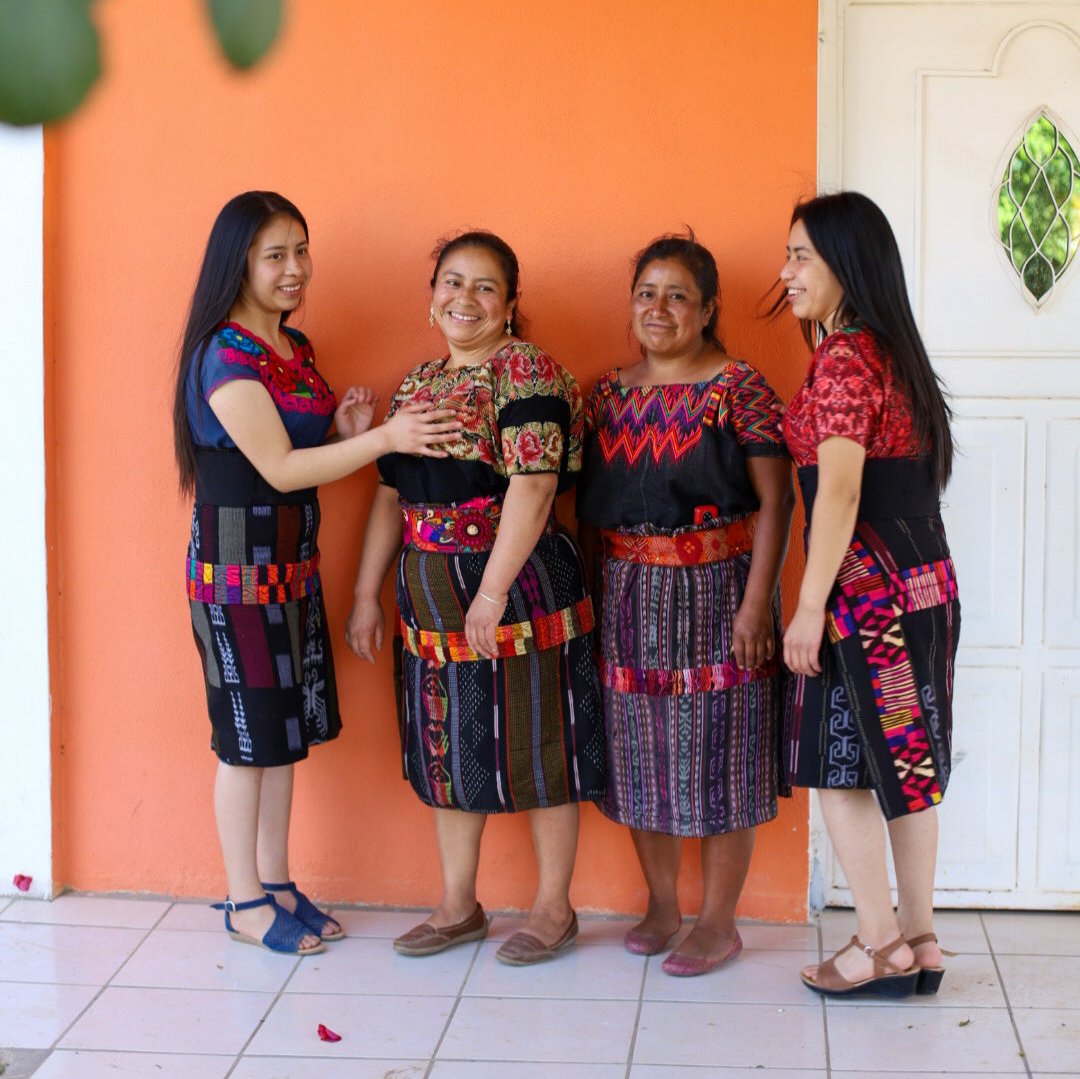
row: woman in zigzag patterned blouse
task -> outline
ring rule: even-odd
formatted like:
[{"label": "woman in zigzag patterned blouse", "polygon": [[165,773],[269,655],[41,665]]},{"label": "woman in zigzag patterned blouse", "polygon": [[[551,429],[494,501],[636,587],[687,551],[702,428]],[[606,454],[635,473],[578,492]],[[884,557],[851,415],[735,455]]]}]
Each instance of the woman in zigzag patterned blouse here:
[{"label": "woman in zigzag patterned blouse", "polygon": [[702,974],[737,954],[742,945],[733,918],[753,848],[755,828],[777,814],[779,711],[779,571],[786,546],[794,498],[789,461],[780,432],[778,399],[759,371],[725,353],[715,333],[719,303],[716,265],[709,251],[688,237],[663,237],[639,254],[633,278],[631,319],[644,359],[604,375],[588,399],[586,453],[577,506],[583,532],[600,556],[595,589],[600,611],[599,657],[608,751],[608,791],[601,808],[614,820],[629,826],[650,892],[645,919],[626,934],[626,948],[637,955],[661,952],[681,925],[677,883],[682,836],[702,837],[703,902],[694,930],[663,963],[664,972],[680,976]]}]

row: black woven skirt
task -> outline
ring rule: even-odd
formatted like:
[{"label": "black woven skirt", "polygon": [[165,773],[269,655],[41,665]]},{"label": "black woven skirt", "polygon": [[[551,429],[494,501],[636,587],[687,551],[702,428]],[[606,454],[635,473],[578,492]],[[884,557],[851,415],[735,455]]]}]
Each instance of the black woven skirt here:
[{"label": "black woven skirt", "polygon": [[[290,764],[307,756],[309,746],[335,738],[341,729],[334,669],[318,567],[319,504],[314,489],[283,495],[245,474],[251,467],[240,455],[202,452],[186,571],[193,632],[202,663],[212,733],[211,748],[227,764],[268,767]],[[205,500],[207,493],[222,501]]]}]

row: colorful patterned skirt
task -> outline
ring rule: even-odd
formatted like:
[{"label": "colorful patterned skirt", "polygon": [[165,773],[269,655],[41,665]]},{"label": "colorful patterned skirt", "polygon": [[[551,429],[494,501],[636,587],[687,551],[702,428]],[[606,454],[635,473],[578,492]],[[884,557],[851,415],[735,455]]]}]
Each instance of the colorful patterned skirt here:
[{"label": "colorful patterned skirt", "polygon": [[[737,542],[748,531],[744,521],[728,525],[656,538],[606,532],[601,569],[600,673],[607,736],[608,790],[600,808],[612,819],[633,828],[679,836],[709,836],[749,828],[777,815],[779,726],[779,596],[774,597],[773,616],[777,634],[775,659],[763,667],[741,672],[732,661],[733,622],[744,593],[750,565],[749,542]],[[692,564],[679,564],[692,556],[702,560]]]},{"label": "colorful patterned skirt", "polygon": [[187,564],[188,591],[194,639],[202,661],[214,752],[227,764],[266,767],[285,765],[307,757],[308,747],[335,738],[341,729],[334,671],[318,567],[319,506],[314,488],[285,495],[270,488],[240,454],[234,451],[198,451],[196,496]]},{"label": "colorful patterned skirt", "polygon": [[[942,800],[950,775],[954,661],[960,632],[960,611],[956,578],[927,461],[897,459],[866,461],[856,529],[828,603],[821,676],[793,678],[787,700],[785,766],[791,783],[807,788],[872,788],[887,820],[934,806]],[[816,468],[802,468],[798,473],[809,520],[816,490]]]},{"label": "colorful patterned skirt", "polygon": [[[404,507],[407,545],[401,554],[396,579],[401,638],[398,643],[398,700],[404,774],[421,800],[428,805],[485,813],[512,812],[599,798],[604,790],[604,744],[598,684],[591,640],[592,608],[585,591],[580,555],[571,537],[551,526],[540,539],[512,586],[496,636],[500,655],[493,661],[475,656],[464,638],[464,619],[484,573],[495,530],[482,525],[497,520],[497,512],[484,513],[474,500],[460,507]],[[445,525],[456,517],[460,533],[458,543]]]}]

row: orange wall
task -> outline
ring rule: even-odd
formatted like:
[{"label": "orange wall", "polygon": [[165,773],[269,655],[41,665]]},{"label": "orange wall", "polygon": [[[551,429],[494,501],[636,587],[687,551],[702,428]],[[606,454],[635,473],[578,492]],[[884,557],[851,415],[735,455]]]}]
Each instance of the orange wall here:
[{"label": "orange wall", "polygon": [[[470,0],[447,6],[413,0],[382,4],[294,1],[285,34],[268,61],[247,76],[232,74],[218,56],[198,1],[101,0],[93,8],[102,29],[107,73],[78,116],[53,134],[48,169],[49,408],[54,427],[49,504],[56,570],[52,584],[55,642],[57,881],[82,889],[217,895],[225,888],[212,821],[209,729],[181,580],[190,509],[177,499],[169,420],[174,353],[202,248],[216,210],[237,191],[258,187],[286,192],[309,216],[316,276],[302,319],[331,383],[368,382],[386,399],[404,370],[441,347],[427,324],[429,252],[438,236],[464,226],[490,227],[511,241],[523,263],[523,303],[536,339],[585,382],[627,355],[628,260],[653,235],[690,223],[719,258],[723,291],[722,331],[730,350],[757,363],[785,397],[797,386],[806,357],[792,327],[755,321],[752,310],[779,266],[791,204],[812,189],[815,164],[816,0],[690,0],[677,6],[632,0],[520,0],[504,6]],[[423,906],[438,895],[437,861],[429,815],[399,778],[388,657],[375,670],[358,662],[341,642],[373,469],[324,489],[323,564],[346,732],[299,769],[293,830],[294,874],[329,899]],[[793,920],[805,915],[808,806],[801,796],[763,829],[741,909],[746,916]],[[584,909],[638,911],[645,899],[628,833],[586,806],[574,901]],[[492,908],[528,906],[535,878],[525,819],[494,819],[485,840],[480,894]],[[692,906],[700,883],[688,849],[684,885]]]}]

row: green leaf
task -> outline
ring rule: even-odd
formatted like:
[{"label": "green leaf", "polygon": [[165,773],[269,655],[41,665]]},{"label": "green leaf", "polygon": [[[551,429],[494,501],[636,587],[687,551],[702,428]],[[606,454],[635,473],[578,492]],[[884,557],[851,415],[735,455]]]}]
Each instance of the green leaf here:
[{"label": "green leaf", "polygon": [[228,60],[235,68],[246,69],[257,63],[274,43],[281,27],[283,0],[208,0],[210,13],[219,42]]},{"label": "green leaf", "polygon": [[98,34],[90,18],[88,0],[0,0],[0,121],[15,125],[30,125],[62,119],[77,107],[100,74],[100,58]]}]

